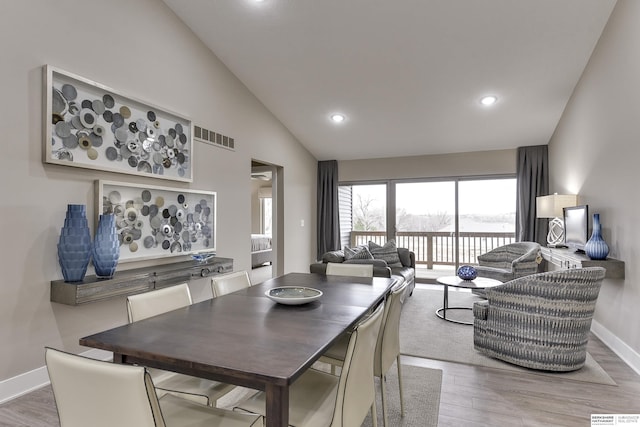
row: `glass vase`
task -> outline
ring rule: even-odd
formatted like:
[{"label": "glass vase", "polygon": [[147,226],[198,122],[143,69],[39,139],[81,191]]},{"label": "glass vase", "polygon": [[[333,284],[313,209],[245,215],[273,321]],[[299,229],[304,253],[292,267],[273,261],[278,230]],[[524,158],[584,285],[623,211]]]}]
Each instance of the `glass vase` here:
[{"label": "glass vase", "polygon": [[86,217],[86,209],[85,205],[81,205],[69,204],[57,247],[59,263],[61,267],[63,276],[65,282],[83,282],[91,255],[91,249],[92,245],[90,233]]},{"label": "glass vase", "polygon": [[605,260],[609,252],[609,248],[607,244],[602,237],[601,222],[600,224],[599,214],[593,214],[593,225],[592,234],[590,238],[585,245],[584,250],[588,257],[593,260]]},{"label": "glass vase", "polygon": [[104,214],[100,216],[94,239],[92,251],[93,263],[95,271],[96,277],[102,279],[113,278],[119,258],[119,250],[120,244],[118,238],[115,222],[115,218],[113,214]]}]

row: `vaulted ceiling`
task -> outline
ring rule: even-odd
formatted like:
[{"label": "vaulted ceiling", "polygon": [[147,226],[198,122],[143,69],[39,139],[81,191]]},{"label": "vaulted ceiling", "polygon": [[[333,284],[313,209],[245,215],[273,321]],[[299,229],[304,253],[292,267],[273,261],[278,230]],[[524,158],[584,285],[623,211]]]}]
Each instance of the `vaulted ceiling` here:
[{"label": "vaulted ceiling", "polygon": [[[340,160],[492,150],[548,143],[615,4],[614,0],[205,0],[163,0],[209,48],[318,160],[336,159]],[[498,101],[488,108],[479,102],[483,95],[495,95]],[[344,114],[345,120],[340,124],[330,121],[330,115],[337,112]]]}]

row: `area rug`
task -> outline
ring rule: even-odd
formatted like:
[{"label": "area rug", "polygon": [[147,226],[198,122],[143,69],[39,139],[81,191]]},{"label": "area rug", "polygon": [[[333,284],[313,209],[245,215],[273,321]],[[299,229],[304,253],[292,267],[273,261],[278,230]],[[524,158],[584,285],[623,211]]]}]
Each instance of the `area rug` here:
[{"label": "area rug", "polygon": [[[395,362],[387,374],[385,386],[387,401],[387,416],[388,426],[399,427],[437,427],[442,379],[442,371],[438,369],[432,369],[402,364],[403,391],[405,415],[401,417],[397,371]],[[232,409],[241,402],[257,392],[254,390],[238,387],[217,401],[220,408]],[[383,426],[382,407],[379,379],[375,378],[376,394],[376,406],[378,417],[378,426]],[[330,371],[329,365],[319,362],[313,367],[328,372]],[[371,416],[367,416],[361,427],[373,427]]]},{"label": "area rug", "polygon": [[[473,348],[473,326],[451,323],[436,317],[435,310],[443,305],[443,291],[433,290],[415,289],[412,296],[405,299],[401,317],[400,332],[401,354],[466,364],[547,376],[578,381],[612,385],[616,384],[613,380],[595,360],[588,353],[585,366],[577,371],[562,373],[556,373],[527,369],[485,356]],[[475,301],[480,301],[480,298],[468,292],[462,292],[449,289],[449,306],[471,307]],[[447,317],[465,321],[472,321],[473,317],[471,310],[455,310],[447,313]]]},{"label": "area rug", "polygon": [[[396,364],[390,368],[386,378],[385,387],[387,402],[387,425],[397,427],[436,427],[438,423],[438,418],[442,377],[442,370],[432,369],[402,364],[403,396],[405,415],[401,417]],[[379,381],[376,377],[376,407],[378,415],[378,426],[383,426],[382,409]],[[369,427],[373,425],[369,414],[363,423],[363,427]]]}]

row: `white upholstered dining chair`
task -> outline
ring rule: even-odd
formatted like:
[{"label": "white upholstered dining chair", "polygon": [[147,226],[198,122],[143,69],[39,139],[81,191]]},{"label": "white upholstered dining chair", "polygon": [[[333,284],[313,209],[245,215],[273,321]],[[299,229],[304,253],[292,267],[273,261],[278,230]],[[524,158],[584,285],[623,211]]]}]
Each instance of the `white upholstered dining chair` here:
[{"label": "white upholstered dining chair", "polygon": [[[371,410],[373,426],[377,426],[375,403],[375,393],[373,377],[373,355],[384,308],[382,303],[373,313],[358,324],[350,336],[340,377],[310,368],[289,387],[289,425],[296,427],[318,427],[322,426],[341,427],[361,426],[367,414]],[[236,407],[251,413],[265,415],[265,393],[261,391]]]},{"label": "white upholstered dining chair", "polygon": [[327,263],[326,271],[326,275],[341,275],[345,276],[368,277],[373,277],[373,264],[359,264],[331,263]]},{"label": "white upholstered dining chair", "polygon": [[45,359],[58,412],[61,427],[176,427],[180,426],[199,427],[241,427],[262,425],[260,417],[214,408],[167,394],[158,399],[151,377],[144,367],[118,364],[95,360],[49,348],[45,348]]},{"label": "white upholstered dining chair", "polygon": [[[380,379],[384,426],[387,427],[387,407],[385,385],[385,376],[395,361],[397,366],[401,415],[404,416],[404,411],[400,354],[399,332],[400,318],[404,297],[408,283],[404,281],[392,289],[391,294],[387,297],[380,330],[377,339],[374,357],[373,375]],[[318,360],[337,366],[342,366],[344,362],[346,351],[349,341],[349,335],[345,334]]]},{"label": "white upholstered dining chair", "polygon": [[[172,393],[207,405],[216,406],[217,400],[235,388],[235,386],[219,382],[161,370],[148,368],[160,395],[167,393]],[[187,283],[177,285],[127,297],[127,309],[129,323],[134,322],[191,305],[192,301],[190,292]]]},{"label": "white upholstered dining chair", "polygon": [[251,282],[247,271],[240,271],[226,274],[213,277],[211,281],[212,293],[214,298],[246,288],[251,286]]}]

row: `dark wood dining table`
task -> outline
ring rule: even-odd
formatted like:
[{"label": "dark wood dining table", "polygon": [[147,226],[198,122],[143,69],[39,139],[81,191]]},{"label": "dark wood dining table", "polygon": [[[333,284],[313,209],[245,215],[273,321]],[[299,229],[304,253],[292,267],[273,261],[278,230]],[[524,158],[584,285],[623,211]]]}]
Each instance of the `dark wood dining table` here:
[{"label": "dark wood dining table", "polygon": [[[396,280],[388,278],[366,278],[298,273],[290,273],[234,293],[193,304],[187,307],[85,337],[80,339],[81,345],[113,352],[115,363],[137,364],[225,382],[266,392],[266,426],[271,427],[288,426],[289,398],[289,386],[312,365],[341,334],[353,326],[373,307],[384,300]],[[266,297],[265,291],[279,286],[303,286],[320,290],[324,293],[318,300],[302,305],[286,305],[277,303]]]}]

